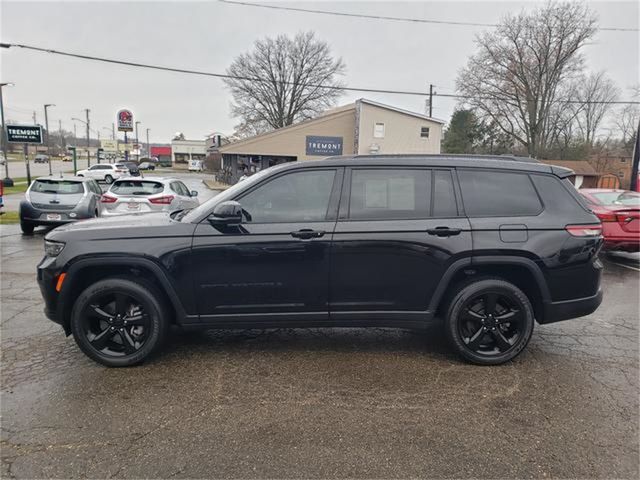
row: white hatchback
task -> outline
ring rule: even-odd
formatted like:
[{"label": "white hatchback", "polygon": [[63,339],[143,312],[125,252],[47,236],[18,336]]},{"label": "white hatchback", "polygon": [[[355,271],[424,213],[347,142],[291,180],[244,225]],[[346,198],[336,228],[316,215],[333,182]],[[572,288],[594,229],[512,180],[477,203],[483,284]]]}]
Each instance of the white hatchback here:
[{"label": "white hatchback", "polygon": [[198,207],[199,203],[197,197],[198,191],[189,191],[183,182],[174,178],[152,177],[138,178],[131,177],[115,181],[101,199],[101,203],[103,207],[103,216],[137,213],[147,213],[163,211],[172,211]]},{"label": "white hatchback", "polygon": [[77,171],[76,176],[92,178],[97,181],[102,181],[110,185],[115,180],[124,177],[129,176],[130,172],[126,165],[121,163],[110,164],[106,163],[99,163],[89,167],[88,169]]}]

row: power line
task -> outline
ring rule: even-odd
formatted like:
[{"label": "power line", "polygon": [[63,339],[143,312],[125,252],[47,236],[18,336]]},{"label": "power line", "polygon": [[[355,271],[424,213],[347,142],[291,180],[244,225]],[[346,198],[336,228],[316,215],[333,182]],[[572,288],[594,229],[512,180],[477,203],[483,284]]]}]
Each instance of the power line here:
[{"label": "power line", "polygon": [[[57,55],[105,63],[120,65],[186,74],[212,77],[226,79],[244,80],[258,82],[266,82],[261,78],[224,74],[204,71],[162,66],[114,59],[74,53],[22,44],[4,43],[0,43],[0,48],[7,48],[14,47]],[[332,90],[348,91],[370,93],[376,93],[421,96],[428,96],[430,92],[383,89],[367,88],[331,85],[313,84],[309,84],[308,87]],[[615,101],[611,102],[593,101],[566,100],[558,103],[573,104],[640,104],[640,101]],[[434,94],[432,96],[465,99],[483,99],[482,97],[468,96],[456,94]],[[294,82],[286,81],[279,81],[280,84],[293,86]]]},{"label": "power line", "polygon": [[[317,14],[358,18],[417,23],[450,25],[459,26],[487,27],[494,28],[500,26],[497,24],[469,22],[439,20],[416,18],[361,14],[322,10],[293,7],[288,7],[254,3],[241,1],[219,0],[219,2],[231,5],[255,7],[261,8]],[[639,28],[609,27],[602,27],[598,30],[607,31],[638,32]]]}]

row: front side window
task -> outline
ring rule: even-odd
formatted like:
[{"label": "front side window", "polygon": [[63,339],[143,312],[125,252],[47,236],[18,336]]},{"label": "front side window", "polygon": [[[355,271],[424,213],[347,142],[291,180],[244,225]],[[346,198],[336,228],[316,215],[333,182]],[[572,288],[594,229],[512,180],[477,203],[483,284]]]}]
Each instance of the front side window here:
[{"label": "front side window", "polygon": [[496,171],[466,170],[458,170],[459,179],[466,213],[470,216],[527,216],[540,214],[542,205],[530,179],[527,174]]},{"label": "front side window", "polygon": [[392,219],[425,218],[429,217],[430,189],[429,171],[414,169],[357,169],[352,171],[351,186],[351,193],[349,207],[349,218],[357,220],[374,219]]},{"label": "front side window", "polygon": [[283,175],[260,186],[239,199],[245,214],[246,221],[254,223],[288,223],[322,221],[326,219],[327,212],[336,170],[316,170],[295,172]]}]

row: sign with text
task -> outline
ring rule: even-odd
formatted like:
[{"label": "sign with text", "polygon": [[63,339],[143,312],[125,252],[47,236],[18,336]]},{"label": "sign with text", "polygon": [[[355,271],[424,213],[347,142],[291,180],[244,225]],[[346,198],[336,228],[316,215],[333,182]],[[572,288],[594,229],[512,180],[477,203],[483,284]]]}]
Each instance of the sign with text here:
[{"label": "sign with text", "polygon": [[105,152],[117,152],[118,150],[118,141],[116,140],[101,140],[101,146]]},{"label": "sign with text", "polygon": [[343,137],[317,136],[306,136],[306,155],[313,156],[329,156],[342,155],[343,149]]},{"label": "sign with text", "polygon": [[131,111],[126,109],[123,109],[117,112],[117,121],[118,131],[130,132],[133,131],[133,115]]},{"label": "sign with text", "polygon": [[7,140],[11,143],[26,143],[43,144],[43,134],[41,126],[27,125],[6,125],[7,133]]}]

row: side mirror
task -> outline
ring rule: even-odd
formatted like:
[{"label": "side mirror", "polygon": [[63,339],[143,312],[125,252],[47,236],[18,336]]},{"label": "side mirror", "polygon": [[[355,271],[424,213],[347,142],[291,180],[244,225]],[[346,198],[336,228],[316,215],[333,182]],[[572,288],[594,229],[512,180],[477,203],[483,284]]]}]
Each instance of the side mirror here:
[{"label": "side mirror", "polygon": [[213,226],[236,226],[242,224],[242,208],[239,202],[233,201],[226,201],[215,206],[212,214],[208,218],[209,223]]},{"label": "side mirror", "polygon": [[193,197],[197,197],[198,195],[198,191],[194,190],[193,189],[190,193],[191,196]]}]

